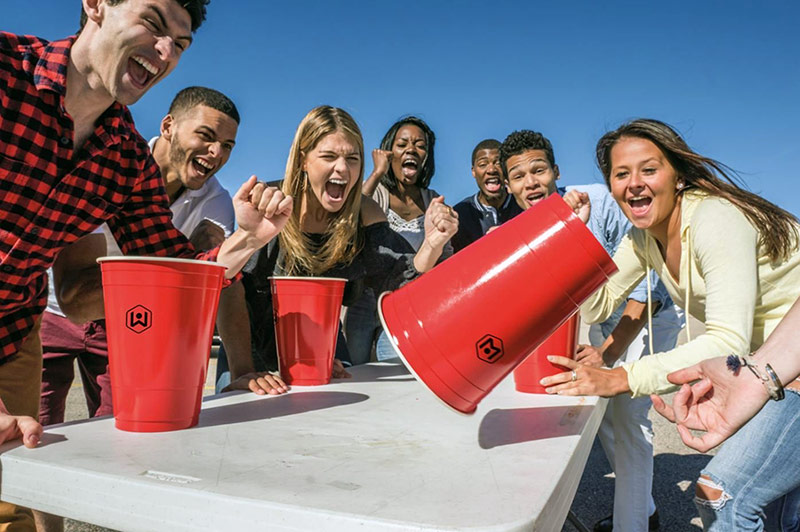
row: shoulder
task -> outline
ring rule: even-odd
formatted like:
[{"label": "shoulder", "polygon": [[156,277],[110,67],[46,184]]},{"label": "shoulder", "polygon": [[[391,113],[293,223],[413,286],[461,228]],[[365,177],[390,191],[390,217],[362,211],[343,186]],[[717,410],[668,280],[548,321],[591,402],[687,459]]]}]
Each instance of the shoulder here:
[{"label": "shoulder", "polygon": [[460,214],[470,212],[476,209],[473,202],[473,196],[468,196],[457,203],[452,207]]},{"label": "shoulder", "polygon": [[386,222],[387,220],[384,212],[375,200],[367,196],[362,196],[361,201],[361,207],[360,212],[362,224],[366,227],[382,222]]},{"label": "shoulder", "polygon": [[685,193],[683,204],[688,220],[683,221],[688,224],[695,246],[713,245],[720,242],[726,242],[726,245],[731,245],[735,242],[746,242],[749,246],[757,237],[757,231],[743,211],[727,200],[721,197],[713,195],[692,193]]},{"label": "shoulder", "polygon": [[29,35],[18,35],[7,32],[0,31],[0,51],[6,53],[23,52],[29,50],[33,51],[42,49],[48,45],[48,41]]},{"label": "shoulder", "polygon": [[217,200],[223,200],[230,203],[232,200],[230,193],[219,181],[216,176],[213,176],[207,180],[201,188],[202,195],[210,200],[212,199]]},{"label": "shoulder", "polygon": [[420,190],[426,208],[433,199],[441,195],[435,190],[431,188],[424,188]]},{"label": "shoulder", "polygon": [[731,218],[745,217],[744,213],[737,207],[727,200],[719,196],[704,194],[691,193],[685,195],[683,200],[685,207],[691,209],[691,217],[692,221],[702,221],[704,222],[716,220],[720,217]]}]

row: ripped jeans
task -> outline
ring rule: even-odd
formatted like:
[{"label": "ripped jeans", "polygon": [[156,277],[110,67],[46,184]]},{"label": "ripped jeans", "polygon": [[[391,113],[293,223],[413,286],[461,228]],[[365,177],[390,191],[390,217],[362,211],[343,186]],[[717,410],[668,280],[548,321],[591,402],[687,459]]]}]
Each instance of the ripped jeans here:
[{"label": "ripped jeans", "polygon": [[787,388],[785,399],[779,402],[769,400],[762,410],[724,444],[702,472],[699,482],[708,488],[721,490],[721,495],[715,500],[708,501],[695,497],[695,502],[701,517],[705,531],[795,531],[800,530],[800,431],[800,394]]}]

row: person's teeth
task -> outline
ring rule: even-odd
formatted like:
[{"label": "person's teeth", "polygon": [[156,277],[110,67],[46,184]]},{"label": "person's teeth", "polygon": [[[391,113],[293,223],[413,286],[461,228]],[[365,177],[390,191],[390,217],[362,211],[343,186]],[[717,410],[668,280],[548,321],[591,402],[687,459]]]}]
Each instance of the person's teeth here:
[{"label": "person's teeth", "polygon": [[139,64],[152,75],[155,76],[159,73],[159,69],[154,65],[148,61],[144,58],[139,56],[135,56],[131,58]]},{"label": "person's teeth", "polygon": [[341,185],[343,186],[347,184],[347,181],[342,179],[334,178],[333,178],[328,181],[331,183],[337,185]]},{"label": "person's teeth", "polygon": [[212,169],[212,165],[201,159],[195,159],[195,162],[199,164],[201,166],[207,169]]}]

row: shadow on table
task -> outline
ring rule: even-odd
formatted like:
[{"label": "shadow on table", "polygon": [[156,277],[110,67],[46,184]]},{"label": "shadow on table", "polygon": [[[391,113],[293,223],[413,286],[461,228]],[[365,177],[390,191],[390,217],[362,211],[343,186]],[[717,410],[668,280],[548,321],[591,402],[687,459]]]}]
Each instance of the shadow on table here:
[{"label": "shadow on table", "polygon": [[580,434],[587,419],[592,413],[594,406],[580,405],[572,406],[546,407],[506,409],[494,409],[487,413],[482,420],[479,431],[479,443],[481,448],[486,449],[502,446],[556,437]]},{"label": "shadow on table", "polygon": [[387,363],[378,365],[362,366],[357,366],[358,370],[353,372],[351,378],[333,382],[353,382],[357,383],[374,382],[400,382],[413,381],[415,379],[398,359],[396,364],[392,363]]},{"label": "shadow on table", "polygon": [[370,397],[364,394],[348,392],[323,391],[321,392],[306,392],[288,393],[284,395],[265,397],[261,400],[254,400],[237,404],[231,404],[215,407],[205,408],[201,412],[197,428],[207,427],[265,419],[275,418],[358,403],[366,400]]}]

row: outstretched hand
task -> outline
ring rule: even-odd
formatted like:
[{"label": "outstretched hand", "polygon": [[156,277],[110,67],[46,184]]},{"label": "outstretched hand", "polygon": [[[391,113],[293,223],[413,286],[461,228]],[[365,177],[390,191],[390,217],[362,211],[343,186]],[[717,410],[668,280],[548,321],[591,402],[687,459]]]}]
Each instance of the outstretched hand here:
[{"label": "outstretched hand", "polygon": [[445,245],[458,230],[458,213],[449,206],[445,204],[443,196],[438,196],[431,201],[426,211],[424,223],[425,231],[425,239],[432,248],[439,250],[443,249]]},{"label": "outstretched hand", "polygon": [[[669,421],[676,423],[679,434],[686,445],[701,452],[705,452],[715,447],[732,435],[759,411],[769,398],[767,391],[754,375],[746,370],[740,370],[737,375],[727,369],[726,357],[719,357],[703,361],[693,366],[671,373],[666,377],[674,384],[682,385],[681,389],[675,394],[672,406],[656,395],[651,396],[655,410]],[[689,429],[705,431],[701,436],[694,436]]]},{"label": "outstretched hand", "polygon": [[233,199],[237,225],[259,244],[264,245],[274,238],[283,228],[291,215],[293,207],[293,200],[291,196],[285,196],[280,189],[268,186],[264,183],[257,181],[256,176],[251,176],[239,189]]}]

